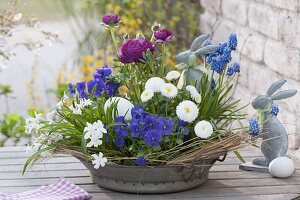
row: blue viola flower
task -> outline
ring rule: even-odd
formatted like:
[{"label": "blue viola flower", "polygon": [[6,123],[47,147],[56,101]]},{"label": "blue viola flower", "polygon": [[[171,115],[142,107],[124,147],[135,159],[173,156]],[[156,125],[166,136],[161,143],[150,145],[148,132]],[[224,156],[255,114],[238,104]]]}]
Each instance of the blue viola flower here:
[{"label": "blue viola flower", "polygon": [[84,82],[78,82],[76,85],[77,90],[79,95],[79,98],[85,98],[86,100],[87,96],[87,95],[85,91],[86,87],[86,83]]},{"label": "blue viola flower", "polygon": [[96,85],[96,81],[95,80],[91,80],[87,82],[88,93],[91,94],[93,90]]},{"label": "blue viola flower", "polygon": [[142,107],[138,105],[137,105],[133,107],[131,111],[132,118],[132,122],[139,123],[143,122],[143,121],[149,114],[145,111],[144,111]]},{"label": "blue viola flower", "polygon": [[162,130],[163,128],[163,124],[159,122],[158,117],[157,115],[152,116],[150,115],[149,115],[145,118],[144,123],[144,129],[146,132],[152,130]]},{"label": "blue viola flower", "polygon": [[127,136],[128,132],[128,126],[126,121],[124,117],[123,116],[119,116],[117,117],[116,117],[114,121],[120,123],[122,123],[122,125],[115,125],[114,128],[115,132],[119,135],[123,137]]},{"label": "blue viola flower", "polygon": [[237,44],[237,35],[235,33],[231,33],[229,36],[228,43],[228,45],[232,50],[236,50]]},{"label": "blue viola flower", "polygon": [[249,134],[252,136],[257,136],[259,134],[260,130],[260,126],[257,120],[253,118],[249,120]]},{"label": "blue viola flower", "polygon": [[215,89],[216,85],[216,83],[214,79],[213,78],[210,86],[212,90]]},{"label": "blue viola flower", "polygon": [[95,97],[99,97],[104,89],[105,89],[105,83],[104,81],[100,79],[101,80],[95,81],[96,80],[92,80],[88,82],[87,81],[87,86],[89,94],[91,94],[93,91],[94,90],[93,96],[94,95]]},{"label": "blue viola flower", "polygon": [[161,117],[157,120],[160,121],[158,122],[162,124],[162,128],[161,131],[163,135],[168,135],[172,133],[174,126],[174,120],[170,117],[167,121],[167,119],[164,118],[166,117]]},{"label": "blue viola flower", "polygon": [[125,142],[125,138],[121,136],[117,136],[114,140],[116,145],[118,148],[123,147]]},{"label": "blue viola flower", "polygon": [[130,130],[132,137],[138,137],[139,135],[143,135],[143,131],[140,125],[141,124],[135,123],[134,122],[132,123],[128,126],[129,131]]},{"label": "blue viola flower", "polygon": [[109,141],[109,134],[107,133],[104,134],[106,142],[108,143]]},{"label": "blue viola flower", "polygon": [[180,133],[184,135],[188,135],[189,133],[189,129],[184,127],[182,129],[181,127]]},{"label": "blue viola flower", "polygon": [[137,157],[136,161],[136,165],[139,166],[146,166],[147,162],[147,160],[142,156],[138,156],[140,157]]},{"label": "blue viola flower", "polygon": [[69,91],[71,95],[75,95],[75,91],[76,92],[74,87],[72,83],[68,83],[68,85]]},{"label": "blue viola flower", "polygon": [[101,80],[105,80],[106,78],[112,74],[112,69],[106,65],[105,65],[101,68],[96,70],[96,72],[94,74],[94,79],[97,81],[101,79]]},{"label": "blue viola flower", "polygon": [[279,112],[279,106],[274,104],[272,104],[271,111],[270,111],[272,115],[277,116]]},{"label": "blue viola flower", "polygon": [[107,82],[106,85],[106,94],[111,97],[114,96],[116,96],[118,92],[118,88],[120,87],[120,84],[116,83],[111,81],[112,82]]},{"label": "blue viola flower", "polygon": [[178,130],[182,127],[186,127],[188,124],[188,122],[184,121],[179,119],[176,127],[176,131],[180,131]]},{"label": "blue viola flower", "polygon": [[145,133],[147,134],[144,135],[144,139],[147,145],[150,146],[159,146],[159,144],[162,140],[162,136],[160,131],[156,130],[151,130]]}]

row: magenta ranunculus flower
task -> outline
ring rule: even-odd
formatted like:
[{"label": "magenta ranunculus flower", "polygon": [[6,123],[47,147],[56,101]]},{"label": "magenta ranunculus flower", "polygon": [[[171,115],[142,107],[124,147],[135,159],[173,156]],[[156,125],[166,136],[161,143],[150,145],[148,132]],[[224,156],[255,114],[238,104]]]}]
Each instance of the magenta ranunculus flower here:
[{"label": "magenta ranunculus flower", "polygon": [[157,42],[160,43],[168,41],[172,39],[173,38],[173,34],[170,30],[166,29],[162,29],[155,31],[154,34],[155,37]]},{"label": "magenta ranunculus flower", "polygon": [[120,17],[118,15],[112,14],[108,14],[102,17],[102,22],[107,25],[116,24],[120,22]]},{"label": "magenta ranunculus flower", "polygon": [[127,39],[122,45],[119,52],[119,58],[122,63],[126,63],[139,62],[141,61],[143,53],[147,51],[148,49],[152,52],[154,51],[154,47],[152,43],[148,40],[144,39]]}]

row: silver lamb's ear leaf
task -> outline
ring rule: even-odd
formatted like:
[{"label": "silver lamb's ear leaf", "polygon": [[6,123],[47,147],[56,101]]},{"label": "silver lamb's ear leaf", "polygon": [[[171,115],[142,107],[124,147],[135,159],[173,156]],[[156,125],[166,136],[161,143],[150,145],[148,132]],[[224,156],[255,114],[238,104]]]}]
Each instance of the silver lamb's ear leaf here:
[{"label": "silver lamb's ear leaf", "polygon": [[203,35],[202,35],[198,37],[195,39],[194,40],[190,46],[190,50],[192,51],[196,51],[201,44],[207,39],[210,37],[210,34],[205,34]]},{"label": "silver lamb's ear leaf", "polygon": [[269,96],[269,97],[277,91],[280,87],[286,83],[286,80],[282,79],[283,80],[279,80],[273,83],[269,88],[267,92],[267,96]]},{"label": "silver lamb's ear leaf", "polygon": [[191,51],[189,50],[182,52],[176,55],[175,59],[177,63],[184,63],[188,64],[188,58],[191,53]]},{"label": "silver lamb's ear leaf", "polygon": [[298,92],[295,90],[283,90],[285,91],[281,91],[276,94],[272,96],[271,97],[272,100],[279,100],[288,98],[293,96]]},{"label": "silver lamb's ear leaf", "polygon": [[208,45],[202,48],[197,50],[195,53],[197,56],[201,56],[202,55],[211,53],[217,50],[218,50],[219,46],[220,45]]}]

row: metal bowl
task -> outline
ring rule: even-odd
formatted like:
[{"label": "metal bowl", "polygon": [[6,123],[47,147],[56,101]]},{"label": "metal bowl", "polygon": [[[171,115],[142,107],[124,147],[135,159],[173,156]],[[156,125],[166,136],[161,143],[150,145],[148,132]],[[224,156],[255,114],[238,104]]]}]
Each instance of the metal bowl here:
[{"label": "metal bowl", "polygon": [[201,185],[207,181],[210,168],[217,160],[221,161],[225,160],[225,155],[222,160],[218,159],[219,158],[205,160],[198,162],[191,167],[183,166],[157,166],[153,167],[149,166],[145,167],[130,166],[112,165],[107,164],[104,168],[94,169],[92,162],[81,161],[87,168],[90,171],[93,182],[97,184],[100,187],[115,191],[129,193],[149,194],[168,193],[183,191],[192,189]]}]

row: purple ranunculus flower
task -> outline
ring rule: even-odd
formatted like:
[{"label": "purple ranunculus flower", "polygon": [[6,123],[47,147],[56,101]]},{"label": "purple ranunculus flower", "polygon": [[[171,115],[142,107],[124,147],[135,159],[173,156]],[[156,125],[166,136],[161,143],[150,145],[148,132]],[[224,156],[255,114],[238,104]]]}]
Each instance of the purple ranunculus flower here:
[{"label": "purple ranunculus flower", "polygon": [[143,156],[139,156],[136,160],[136,165],[139,166],[146,166],[147,162],[147,161]]},{"label": "purple ranunculus flower", "polygon": [[75,95],[75,91],[74,87],[72,83],[68,83],[68,85],[69,91],[71,95]]},{"label": "purple ranunculus flower", "polygon": [[154,51],[154,47],[151,41],[144,39],[127,39],[122,45],[119,52],[119,58],[122,63],[124,63],[141,62],[144,51],[145,53],[148,49],[152,52]]},{"label": "purple ranunculus flower", "polygon": [[159,146],[159,144],[162,140],[162,136],[160,131],[156,130],[151,130],[145,133],[147,134],[144,135],[144,139],[147,145],[150,146]]},{"label": "purple ranunculus flower", "polygon": [[118,15],[114,14],[108,14],[102,17],[102,22],[107,25],[112,25],[116,24],[120,22],[120,17]]},{"label": "purple ranunculus flower", "polygon": [[170,30],[166,29],[162,29],[155,31],[154,34],[155,37],[157,42],[160,43],[161,43],[171,40],[174,36],[172,32]]}]

